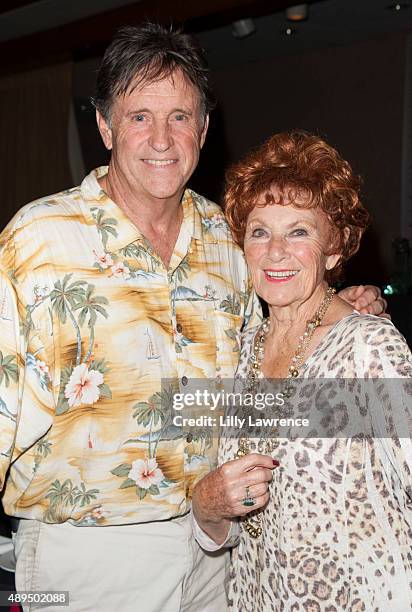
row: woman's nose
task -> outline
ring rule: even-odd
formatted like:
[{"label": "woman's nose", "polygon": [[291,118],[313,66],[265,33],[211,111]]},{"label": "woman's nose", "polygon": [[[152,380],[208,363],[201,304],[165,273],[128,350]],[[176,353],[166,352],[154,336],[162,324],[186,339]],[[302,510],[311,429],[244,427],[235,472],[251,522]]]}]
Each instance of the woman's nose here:
[{"label": "woman's nose", "polygon": [[287,245],[286,240],[282,237],[275,237],[273,236],[270,241],[269,246],[269,256],[275,260],[282,259],[286,256],[287,250]]}]

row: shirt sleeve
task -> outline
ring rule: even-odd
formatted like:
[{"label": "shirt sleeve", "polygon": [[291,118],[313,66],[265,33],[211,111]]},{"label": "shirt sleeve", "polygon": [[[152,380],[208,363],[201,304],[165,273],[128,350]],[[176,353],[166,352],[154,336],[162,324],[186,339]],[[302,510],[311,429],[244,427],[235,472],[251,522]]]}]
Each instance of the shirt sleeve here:
[{"label": "shirt sleeve", "polygon": [[24,306],[19,295],[19,284],[15,278],[15,263],[13,257],[12,238],[2,243],[0,250],[0,489],[4,487],[5,477],[11,464],[46,433],[52,424],[53,406],[53,397],[50,384],[45,384],[39,377],[36,365],[41,349],[29,348],[30,335],[26,319],[21,314],[31,308]]},{"label": "shirt sleeve", "polygon": [[193,534],[200,547],[208,552],[214,552],[224,548],[231,548],[237,545],[240,539],[240,526],[238,521],[232,521],[229,531],[226,538],[222,544],[218,544],[204,532],[195,519],[192,509],[190,512],[190,518]]},{"label": "shirt sleeve", "polygon": [[263,316],[262,311],[262,307],[259,299],[256,293],[253,288],[252,282],[250,276],[248,278],[248,287],[247,298],[245,308],[244,323],[242,331],[244,331],[249,328],[254,327],[260,324]]},{"label": "shirt sleeve", "polygon": [[388,489],[393,491],[406,516],[412,512],[412,354],[404,338],[390,322],[386,321],[377,325],[375,332],[368,335],[365,343],[368,350],[366,354],[364,371],[368,373],[368,389],[371,389],[372,423],[376,452],[380,455],[383,468],[383,477],[386,481]]},{"label": "shirt sleeve", "polygon": [[5,475],[9,467],[14,452],[17,426],[19,419],[19,382],[22,376],[19,325],[18,319],[17,302],[12,284],[6,273],[0,267],[0,484],[2,489],[4,483]]}]

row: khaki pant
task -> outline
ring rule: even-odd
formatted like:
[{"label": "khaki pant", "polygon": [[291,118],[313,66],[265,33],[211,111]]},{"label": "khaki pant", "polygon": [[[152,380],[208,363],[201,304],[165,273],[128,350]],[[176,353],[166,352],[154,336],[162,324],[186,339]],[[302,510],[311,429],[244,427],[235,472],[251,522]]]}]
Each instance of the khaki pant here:
[{"label": "khaki pant", "polygon": [[49,612],[225,612],[227,608],[224,587],[225,575],[228,563],[228,552],[206,553],[198,545],[192,535],[189,519],[185,516],[174,520],[133,525],[98,527],[76,527],[68,523],[50,525],[33,520],[21,520],[15,539],[15,551],[17,560],[16,577],[16,590],[21,591],[69,591],[70,605],[62,608],[52,604],[41,608],[34,604],[24,607],[24,612],[44,609]]}]

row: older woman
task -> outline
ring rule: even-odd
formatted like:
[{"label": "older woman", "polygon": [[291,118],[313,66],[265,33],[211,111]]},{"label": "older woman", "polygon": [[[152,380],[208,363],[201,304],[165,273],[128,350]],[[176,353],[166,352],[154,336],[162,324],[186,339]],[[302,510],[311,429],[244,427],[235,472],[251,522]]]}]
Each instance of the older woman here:
[{"label": "older woman", "polygon": [[[229,587],[230,609],[240,612],[295,611],[317,612],[411,610],[412,604],[412,446],[410,437],[411,396],[406,385],[365,386],[357,380],[412,378],[412,356],[404,339],[389,321],[355,312],[335,294],[330,284],[339,278],[344,262],[356,252],[369,215],[360,203],[357,181],[348,163],[332,148],[316,136],[297,132],[276,135],[229,172],[225,211],[234,236],[244,249],[256,291],[268,304],[269,316],[259,327],[246,331],[243,337],[237,384],[243,378],[246,390],[256,390],[263,379],[286,378],[281,387],[286,401],[293,401],[293,387],[287,379],[294,379],[296,384],[310,378],[338,378],[351,396],[346,420],[353,424],[360,415],[372,424],[369,435],[349,437],[277,437],[275,429],[265,433],[257,440],[243,436],[222,440],[220,474],[215,479],[221,501],[223,520],[214,524],[203,515],[197,499],[202,495],[201,486],[194,496],[193,509],[199,525],[217,543],[225,541],[231,515],[240,517],[240,543],[233,551]],[[329,408],[338,410],[337,400],[331,400]],[[274,466],[272,481],[270,459]],[[384,428],[389,422],[390,434]]]}]

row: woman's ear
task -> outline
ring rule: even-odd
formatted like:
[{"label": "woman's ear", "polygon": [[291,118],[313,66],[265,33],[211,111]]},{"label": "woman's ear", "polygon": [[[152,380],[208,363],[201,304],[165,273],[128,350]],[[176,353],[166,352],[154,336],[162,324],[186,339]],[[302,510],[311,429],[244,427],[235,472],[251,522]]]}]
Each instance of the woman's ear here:
[{"label": "woman's ear", "polygon": [[332,270],[337,264],[341,258],[341,254],[334,254],[327,256],[326,263],[326,270]]},{"label": "woman's ear", "polygon": [[327,256],[326,263],[326,270],[332,270],[338,264],[341,259],[341,254],[342,248],[348,239],[350,235],[350,229],[346,226],[343,230],[343,240],[340,239],[342,235],[338,235],[341,230],[336,229],[332,232],[331,241],[329,248],[329,252]]}]

